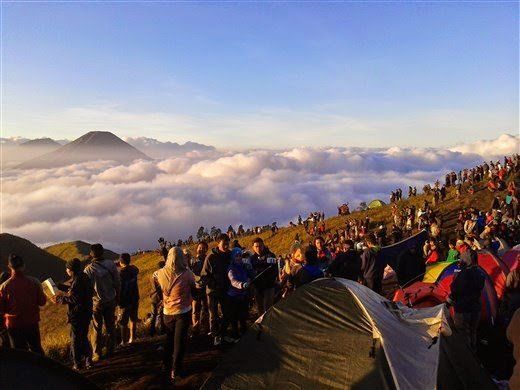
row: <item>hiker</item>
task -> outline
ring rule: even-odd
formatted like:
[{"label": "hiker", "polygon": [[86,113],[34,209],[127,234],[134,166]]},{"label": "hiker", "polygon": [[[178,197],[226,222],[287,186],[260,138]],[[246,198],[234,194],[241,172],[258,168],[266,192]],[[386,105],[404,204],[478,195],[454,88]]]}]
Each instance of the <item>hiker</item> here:
[{"label": "hiker", "polygon": [[91,367],[92,354],[92,350],[88,335],[90,323],[92,318],[93,308],[93,288],[89,278],[83,271],[81,262],[78,258],[74,258],[66,263],[66,270],[67,274],[70,278],[70,286],[65,293],[59,293],[51,299],[56,303],[68,305],[68,321],[71,327],[71,353],[73,364],[73,369],[78,370]]},{"label": "hiker", "polygon": [[382,282],[384,271],[384,267],[380,265],[377,258],[377,254],[380,248],[376,245],[376,238],[372,232],[365,237],[365,243],[366,247],[361,254],[361,272],[360,283],[380,294],[382,290]]},{"label": "hiker", "polygon": [[195,280],[193,274],[188,268],[184,260],[182,250],[177,246],[170,249],[165,266],[157,272],[157,279],[163,294],[163,305],[164,323],[166,334],[166,340],[164,350],[164,368],[170,372],[170,379],[173,383],[178,376],[182,376],[182,364],[188,340],[188,332],[191,322],[192,300],[191,290],[195,287]]},{"label": "hiker", "polygon": [[283,267],[281,272],[280,281],[282,293],[282,297],[286,297],[288,295],[294,290],[294,286],[290,281],[303,265],[303,254],[302,247],[299,241],[295,241],[290,249],[290,257],[285,263]]},{"label": "hiker", "polygon": [[326,270],[332,260],[332,255],[330,251],[326,248],[324,238],[321,236],[317,236],[314,241],[314,244],[317,250],[318,264],[320,268],[322,271]]},{"label": "hiker", "polygon": [[[98,243],[90,246],[90,255],[93,259],[91,263],[85,268],[85,272],[90,279],[94,287],[93,306],[93,325],[95,332],[93,345],[94,351],[93,358],[93,362],[97,362],[104,357],[110,357],[113,353],[116,341],[115,326],[115,312],[119,299],[120,289],[121,287],[119,273],[115,264],[112,260],[105,260],[103,257],[104,250],[102,245]],[[103,331],[103,324],[107,334],[107,354],[103,355],[104,340]]]},{"label": "hiker", "polygon": [[163,304],[162,291],[158,282],[157,277],[157,272],[165,266],[165,260],[159,261],[157,266],[158,268],[152,275],[150,280],[151,284],[151,291],[150,296],[152,308],[150,319],[150,328],[149,333],[151,337],[155,336],[157,329],[157,323],[159,323],[159,329],[161,333],[164,328],[163,319],[163,313],[162,308]]},{"label": "hiker", "polygon": [[[247,325],[246,321],[248,317],[249,301],[248,297],[250,282],[250,275],[243,262],[243,251],[239,248],[234,248],[231,252],[232,261],[228,271],[228,277],[230,281],[230,287],[228,291],[229,303],[228,314],[232,329],[232,334],[231,338],[223,338],[229,342],[234,342],[238,341],[239,337],[245,333]],[[240,334],[239,331],[239,324],[240,326]]]},{"label": "hiker", "polygon": [[294,287],[295,289],[300,287],[305,284],[309,283],[316,279],[321,278],[325,275],[319,267],[319,263],[317,255],[317,251],[316,247],[312,245],[308,245],[302,252],[303,266],[299,267],[297,271],[290,278],[290,285]]},{"label": "hiker", "polygon": [[220,345],[222,340],[219,328],[220,323],[220,319],[218,311],[219,305],[223,314],[226,310],[227,298],[227,293],[229,286],[229,280],[227,276],[228,269],[231,261],[229,246],[230,241],[228,235],[222,234],[218,237],[217,246],[207,256],[200,274],[202,283],[206,286],[206,292],[208,300],[208,305],[210,325],[210,332],[214,339],[214,346]]},{"label": "hiker", "polygon": [[191,264],[191,271],[193,272],[195,281],[195,288],[193,292],[192,323],[193,328],[193,333],[197,334],[202,326],[207,322],[208,312],[208,308],[206,292],[201,276],[201,273],[208,248],[208,245],[205,241],[198,244],[196,251],[196,255]]},{"label": "hiker", "polygon": [[253,283],[258,314],[260,316],[272,306],[274,302],[275,285],[276,285],[278,274],[278,269],[276,261],[276,257],[265,245],[263,241],[260,237],[256,237],[252,243],[253,254],[250,259],[253,269],[256,274],[256,277]]},{"label": "hiker", "polygon": [[354,244],[352,240],[346,240],[340,246],[341,250],[340,251],[327,269],[327,274],[333,277],[339,277],[355,281],[359,280],[361,265],[361,260],[359,254],[354,249]]},{"label": "hiker", "polygon": [[477,339],[477,329],[480,317],[481,305],[481,294],[484,287],[485,278],[482,272],[478,267],[477,254],[474,250],[469,249],[460,254],[460,262],[459,260],[460,271],[454,278],[451,285],[451,292],[447,302],[453,305],[454,309],[454,324],[456,329],[465,335],[469,345],[474,352],[476,351]]},{"label": "hiker", "polygon": [[42,286],[38,280],[32,277],[26,276],[24,272],[25,266],[24,260],[19,256],[13,253],[8,255],[8,265],[11,277],[0,286],[0,312],[3,316],[5,321],[5,325],[10,342],[11,348],[29,350],[40,355],[44,354],[41,344],[41,340],[39,327],[40,315],[40,306],[44,306],[46,302],[46,297],[43,291]]},{"label": "hiker", "polygon": [[128,253],[122,253],[119,259],[120,269],[119,273],[121,282],[121,290],[119,302],[120,313],[119,314],[119,325],[121,329],[121,346],[125,346],[128,341],[128,344],[133,344],[137,338],[136,335],[138,319],[139,297],[138,279],[139,269],[134,265],[130,264],[131,258]]}]

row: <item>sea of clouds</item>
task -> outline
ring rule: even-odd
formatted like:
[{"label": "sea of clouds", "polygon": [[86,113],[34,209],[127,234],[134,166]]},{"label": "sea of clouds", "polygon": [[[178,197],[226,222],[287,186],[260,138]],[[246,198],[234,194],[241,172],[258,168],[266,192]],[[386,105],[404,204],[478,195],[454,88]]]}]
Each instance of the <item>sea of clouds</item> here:
[{"label": "sea of clouds", "polygon": [[519,152],[519,137],[504,135],[496,139],[442,149],[407,148],[393,147],[385,149],[355,148],[296,148],[282,151],[258,150],[239,152],[207,151],[189,152],[173,158],[150,161],[137,161],[126,167],[107,161],[84,163],[60,168],[23,171],[9,170],[3,172],[2,230],[28,239],[41,245],[74,240],[103,243],[106,247],[119,251],[131,251],[141,248],[153,248],[161,235],[172,241],[195,233],[200,225],[210,228],[214,225],[225,230],[228,225],[262,225],[277,221],[281,226],[312,211],[323,210],[327,215],[336,214],[338,205],[347,201],[354,209],[361,202],[379,198],[387,201],[391,190],[401,187],[406,195],[409,184],[420,190],[425,183],[431,183],[448,171],[475,166],[483,161]]}]

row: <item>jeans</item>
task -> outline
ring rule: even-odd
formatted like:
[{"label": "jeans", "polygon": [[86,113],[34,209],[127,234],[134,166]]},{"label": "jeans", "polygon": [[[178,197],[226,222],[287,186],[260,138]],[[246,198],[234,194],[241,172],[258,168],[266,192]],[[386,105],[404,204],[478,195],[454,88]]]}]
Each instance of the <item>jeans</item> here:
[{"label": "jeans", "polygon": [[[235,338],[239,337],[241,334],[245,333],[247,327],[247,323],[249,304],[249,300],[247,296],[236,296],[234,297],[229,297],[229,320],[231,324],[232,330],[232,336]],[[239,324],[240,326],[240,334],[239,331]]]},{"label": "jeans", "polygon": [[27,328],[15,328],[7,329],[7,333],[10,341],[11,348],[17,349],[28,350],[37,354],[44,355],[44,353],[41,345],[41,341],[39,325],[37,324]]},{"label": "jeans", "polygon": [[88,339],[88,334],[90,322],[90,317],[75,321],[71,325],[70,335],[71,339],[71,354],[74,365],[78,367],[82,367],[86,360],[90,360],[92,357],[92,349],[90,343]]},{"label": "jeans", "polygon": [[164,349],[164,365],[166,369],[175,371],[177,374],[181,370],[188,340],[188,332],[191,321],[191,310],[185,313],[176,315],[164,315],[164,322],[166,334],[166,341]]},{"label": "jeans", "polygon": [[225,315],[221,325],[221,320],[219,314],[219,304],[223,315],[226,311],[226,297],[224,294],[216,293],[211,293],[207,295],[208,301],[208,305],[210,325],[210,331],[213,336],[220,336],[223,331],[222,329],[225,324],[227,328],[225,317]]},{"label": "jeans", "polygon": [[111,355],[113,353],[116,339],[115,328],[115,314],[116,304],[115,303],[94,306],[93,317],[93,326],[95,331],[94,340],[94,354],[101,357],[104,345],[103,324],[104,324],[107,335],[107,355]]},{"label": "jeans", "polygon": [[274,302],[274,296],[275,288],[274,287],[263,290],[255,290],[255,298],[257,306],[258,314],[260,316],[272,306]]},{"label": "jeans", "polygon": [[477,342],[477,332],[480,316],[480,312],[475,312],[461,313],[455,312],[453,317],[455,327],[457,331],[461,332],[464,336],[468,344],[473,352],[476,352]]}]

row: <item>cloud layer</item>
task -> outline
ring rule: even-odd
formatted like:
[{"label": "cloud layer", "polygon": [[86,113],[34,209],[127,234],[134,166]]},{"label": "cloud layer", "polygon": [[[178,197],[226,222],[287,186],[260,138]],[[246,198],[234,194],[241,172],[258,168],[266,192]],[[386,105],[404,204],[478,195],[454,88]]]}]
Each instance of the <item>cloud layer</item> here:
[{"label": "cloud layer", "polygon": [[461,146],[453,149],[396,148],[378,149],[346,148],[296,148],[282,151],[260,150],[237,152],[198,151],[185,153],[178,157],[153,161],[137,161],[129,166],[117,166],[110,162],[91,162],[53,169],[24,171],[5,171],[3,179],[3,231],[22,236],[40,244],[80,239],[92,242],[101,242],[110,248],[118,251],[153,247],[158,236],[164,236],[171,240],[194,234],[199,226],[226,228],[229,224],[261,225],[277,221],[281,224],[314,210],[323,210],[329,215],[336,212],[336,205],[346,201],[355,206],[362,202],[377,198],[387,199],[390,191],[398,187],[405,189],[410,185],[421,186],[440,177],[448,170],[473,166],[493,156],[518,152],[518,138],[501,136],[491,146],[485,141],[465,149]]}]

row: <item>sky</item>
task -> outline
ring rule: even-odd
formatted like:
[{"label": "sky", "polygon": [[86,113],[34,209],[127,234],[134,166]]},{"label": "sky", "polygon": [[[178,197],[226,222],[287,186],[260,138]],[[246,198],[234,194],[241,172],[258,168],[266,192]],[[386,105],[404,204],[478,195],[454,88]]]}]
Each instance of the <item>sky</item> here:
[{"label": "sky", "polygon": [[279,149],[310,146],[361,147],[440,147],[498,137],[502,133],[519,134],[519,6],[518,2],[433,3],[263,3],[259,2],[227,3],[17,3],[2,2],[2,136],[49,137],[57,139],[73,139],[91,130],[109,130],[122,137],[148,136],[164,141],[194,141],[229,149],[272,148]]}]

